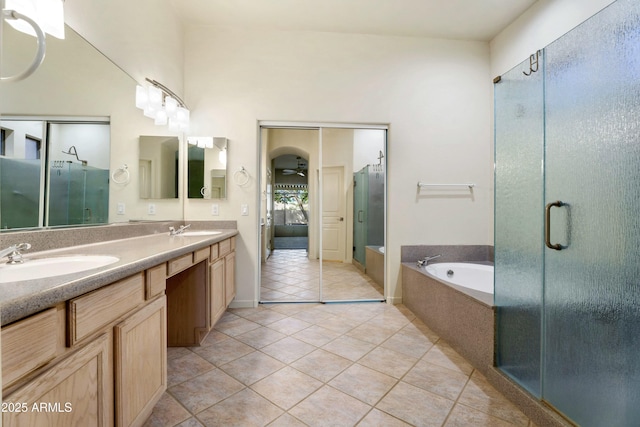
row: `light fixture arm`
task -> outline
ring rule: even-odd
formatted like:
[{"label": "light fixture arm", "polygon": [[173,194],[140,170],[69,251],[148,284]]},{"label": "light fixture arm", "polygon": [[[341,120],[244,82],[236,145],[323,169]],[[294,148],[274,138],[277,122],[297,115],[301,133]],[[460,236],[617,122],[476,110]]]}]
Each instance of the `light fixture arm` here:
[{"label": "light fixture arm", "polygon": [[22,80],[33,74],[42,63],[44,59],[46,50],[45,34],[37,23],[33,20],[25,15],[24,15],[13,10],[2,10],[2,19],[19,19],[23,20],[33,27],[37,37],[37,50],[35,58],[27,69],[21,73],[7,77],[0,77],[0,81],[5,82],[13,82]]},{"label": "light fixture arm", "polygon": [[188,109],[188,108],[182,99],[178,96],[172,91],[168,88],[162,84],[154,80],[147,78],[144,79],[156,87],[162,90],[165,94],[170,96],[177,100],[178,104],[182,107],[186,109]]}]

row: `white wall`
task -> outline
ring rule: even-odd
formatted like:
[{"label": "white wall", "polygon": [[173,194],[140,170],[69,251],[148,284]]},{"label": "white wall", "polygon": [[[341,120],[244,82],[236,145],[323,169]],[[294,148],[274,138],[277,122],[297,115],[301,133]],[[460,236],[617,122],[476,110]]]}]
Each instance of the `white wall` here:
[{"label": "white wall", "polygon": [[491,71],[493,77],[504,73],[528,58],[531,53],[543,48],[613,2],[615,0],[539,0],[515,21],[501,32],[490,42],[491,56]]},{"label": "white wall", "polygon": [[[227,200],[220,203],[220,219],[237,219],[240,236],[238,244],[238,303],[244,304],[256,299],[258,254],[258,141],[257,124],[259,120],[365,123],[389,124],[389,146],[387,158],[389,168],[388,297],[397,302],[400,296],[400,245],[413,244],[487,244],[491,210],[490,190],[491,172],[490,163],[491,84],[488,43],[411,38],[302,32],[267,32],[199,27],[188,27],[185,38],[185,65],[186,99],[192,109],[192,134],[228,136],[230,145],[229,167],[232,174],[244,165],[253,178],[249,185],[240,187],[231,183]],[[476,182],[474,193],[462,198],[418,198],[417,181],[438,182]],[[209,206],[189,203],[186,214],[192,219],[212,219]],[[249,204],[249,216],[239,216],[240,204]]]},{"label": "white wall", "polygon": [[183,29],[180,21],[167,0],[111,0],[105,1],[65,0],[65,22],[74,29],[132,77],[140,84],[145,83],[145,77],[157,80],[179,95],[183,95]]}]

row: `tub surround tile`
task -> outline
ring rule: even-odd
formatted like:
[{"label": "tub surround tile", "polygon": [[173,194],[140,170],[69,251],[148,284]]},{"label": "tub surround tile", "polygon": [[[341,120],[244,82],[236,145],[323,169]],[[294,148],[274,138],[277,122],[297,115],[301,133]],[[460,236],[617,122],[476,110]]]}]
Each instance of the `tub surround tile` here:
[{"label": "tub surround tile", "polygon": [[401,262],[414,263],[423,258],[429,256],[441,255],[442,256],[432,261],[433,263],[440,262],[493,262],[494,258],[494,253],[493,246],[485,245],[407,245],[401,247]]}]

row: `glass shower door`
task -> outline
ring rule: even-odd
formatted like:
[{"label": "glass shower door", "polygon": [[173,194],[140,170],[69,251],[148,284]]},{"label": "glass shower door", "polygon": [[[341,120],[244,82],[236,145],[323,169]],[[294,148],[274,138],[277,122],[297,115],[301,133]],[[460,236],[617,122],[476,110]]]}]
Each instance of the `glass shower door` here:
[{"label": "glass shower door", "polygon": [[495,85],[495,258],[495,304],[497,308],[496,359],[497,365],[508,375],[535,396],[541,397],[541,349],[543,277],[543,244],[541,238],[543,227],[543,217],[540,213],[540,208],[543,204],[543,156],[544,152],[543,87],[543,61],[539,57],[539,70],[531,74],[529,59],[501,77],[500,82]]},{"label": "glass shower door", "polygon": [[640,59],[640,2],[628,0],[618,1],[546,49],[545,90],[546,112],[545,201],[547,205],[548,247],[545,251],[543,398],[579,425],[588,426],[636,426],[640,417],[640,269]]}]

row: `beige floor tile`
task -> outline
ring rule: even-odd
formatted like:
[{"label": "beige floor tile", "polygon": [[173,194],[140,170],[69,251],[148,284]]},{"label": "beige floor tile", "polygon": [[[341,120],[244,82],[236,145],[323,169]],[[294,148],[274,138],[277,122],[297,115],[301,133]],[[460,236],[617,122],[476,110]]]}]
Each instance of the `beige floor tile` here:
[{"label": "beige floor tile", "polygon": [[216,324],[215,329],[220,332],[232,337],[238,335],[245,333],[253,329],[260,327],[260,325],[254,322],[248,320],[242,317],[236,316],[236,319],[230,320],[226,322],[222,323]]},{"label": "beige floor tile", "polygon": [[341,426],[355,426],[372,407],[340,391],[326,385],[290,410],[289,413],[306,424],[312,427]]},{"label": "beige floor tile", "polygon": [[251,314],[250,314],[245,317],[248,320],[250,320],[259,324],[265,326],[272,323],[286,318],[286,315],[270,309],[265,309]]},{"label": "beige floor tile", "polygon": [[306,424],[287,413],[285,413],[267,426],[271,427],[306,427]]},{"label": "beige floor tile", "polygon": [[319,349],[311,353],[294,362],[291,366],[323,382],[328,382],[345,369],[352,365],[351,361],[335,354],[321,349]]},{"label": "beige floor tile", "polygon": [[416,363],[419,359],[382,347],[377,347],[357,362],[361,364],[375,370],[399,379],[409,371]]},{"label": "beige floor tile", "polygon": [[290,335],[312,326],[312,324],[292,317],[288,317],[279,321],[277,321],[266,326],[268,327],[282,333],[286,335]]},{"label": "beige floor tile", "polygon": [[465,374],[435,365],[424,360],[421,360],[404,377],[403,381],[431,392],[452,400],[456,400],[470,378]]},{"label": "beige floor tile", "polygon": [[474,372],[459,398],[458,403],[460,403],[500,419],[508,421],[513,424],[521,426],[528,426],[528,418],[502,395],[490,385],[484,377],[476,371]]},{"label": "beige floor tile", "polygon": [[376,404],[398,381],[394,378],[360,365],[356,363],[337,376],[328,384],[333,387],[372,406]]},{"label": "beige floor tile", "polygon": [[375,407],[402,420],[412,425],[429,427],[442,425],[453,406],[454,402],[429,392],[403,382],[399,382]]},{"label": "beige floor tile", "polygon": [[348,359],[352,361],[356,361],[361,358],[373,349],[376,345],[347,336],[342,336],[321,347],[324,349],[338,355]]},{"label": "beige floor tile", "polygon": [[314,346],[292,337],[287,337],[262,348],[261,351],[286,364],[289,364],[302,357],[310,353],[317,348]]},{"label": "beige floor tile", "polygon": [[473,368],[469,362],[468,362],[454,350],[442,340],[439,340],[425,355],[422,359],[428,362],[453,370],[460,372],[466,375],[471,375]]},{"label": "beige floor tile", "polygon": [[288,410],[321,387],[323,383],[291,367],[286,367],[252,385],[251,388],[273,403],[286,410]]},{"label": "beige floor tile", "polygon": [[167,383],[168,387],[181,383],[211,370],[216,369],[214,365],[198,355],[186,349],[189,352],[179,357],[168,358],[167,363]]},{"label": "beige floor tile", "polygon": [[342,334],[331,330],[318,325],[314,325],[292,335],[295,338],[317,347],[320,347],[337,338]]},{"label": "beige floor tile", "polygon": [[144,424],[144,427],[155,427],[174,426],[190,418],[191,414],[171,396],[165,392],[161,398],[157,405],[155,406],[151,415]]},{"label": "beige floor tile", "polygon": [[445,427],[466,427],[470,426],[477,427],[514,427],[512,423],[505,421],[464,405],[456,404],[448,418],[444,426]]},{"label": "beige floor tile", "polygon": [[365,418],[358,424],[358,427],[405,427],[410,425],[386,413],[374,408],[373,410],[369,412]]},{"label": "beige floor tile", "polygon": [[237,336],[234,338],[254,348],[259,349],[271,344],[282,339],[287,336],[270,328],[264,327],[259,327],[261,328],[254,329],[246,333]]},{"label": "beige floor tile", "polygon": [[395,333],[397,329],[373,324],[369,323],[365,323],[353,329],[347,333],[348,336],[378,345],[385,341]]},{"label": "beige floor tile", "polygon": [[169,393],[173,396],[188,410],[193,414],[195,414],[228,397],[238,392],[245,387],[239,382],[219,369],[216,369],[190,380],[169,388]]},{"label": "beige floor tile", "polygon": [[192,348],[193,352],[197,354],[206,360],[212,363],[216,366],[220,366],[252,352],[255,351],[254,348],[235,339],[227,339],[215,345],[204,347]]},{"label": "beige floor tile", "polygon": [[381,346],[415,358],[420,358],[425,355],[428,350],[431,349],[438,338],[428,337],[419,331],[405,327],[399,331],[382,344]]},{"label": "beige floor tile", "polygon": [[259,351],[256,351],[219,367],[225,372],[234,378],[246,385],[250,385],[262,379],[284,367],[285,364]]},{"label": "beige floor tile", "polygon": [[260,427],[268,424],[280,416],[283,412],[282,410],[250,389],[244,389],[244,390],[200,413],[198,417],[206,427],[227,427],[231,426],[254,427]]},{"label": "beige floor tile", "polygon": [[177,425],[174,427],[204,427],[197,419],[192,417]]}]

